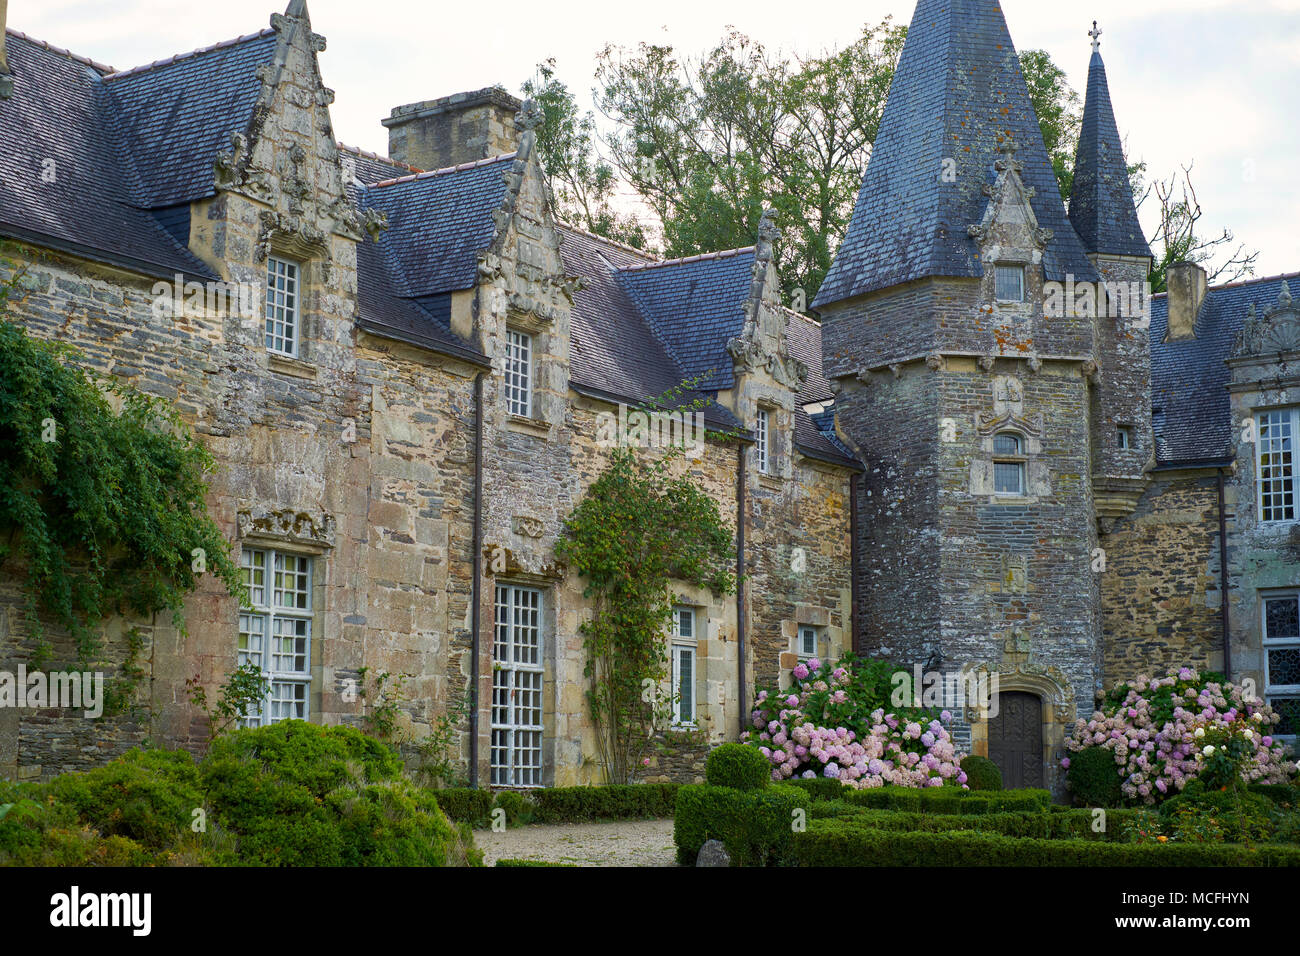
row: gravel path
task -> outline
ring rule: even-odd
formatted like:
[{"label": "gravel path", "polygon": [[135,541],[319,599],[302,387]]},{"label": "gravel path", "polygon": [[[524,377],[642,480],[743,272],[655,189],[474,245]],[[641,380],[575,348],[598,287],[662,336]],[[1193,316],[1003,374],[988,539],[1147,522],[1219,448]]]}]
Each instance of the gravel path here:
[{"label": "gravel path", "polygon": [[673,838],[673,820],[663,820],[547,825],[534,825],[498,832],[474,830],[475,844],[483,850],[485,865],[492,866],[500,858],[526,859],[586,866],[653,867],[676,866]]}]

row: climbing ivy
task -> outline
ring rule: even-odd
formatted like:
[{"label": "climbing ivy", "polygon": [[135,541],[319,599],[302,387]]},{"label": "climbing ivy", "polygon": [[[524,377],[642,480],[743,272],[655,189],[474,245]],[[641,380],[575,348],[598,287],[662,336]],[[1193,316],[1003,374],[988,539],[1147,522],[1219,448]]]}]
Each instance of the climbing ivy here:
[{"label": "climbing ivy", "polygon": [[599,756],[609,783],[627,783],[636,758],[652,732],[656,717],[654,689],[667,678],[667,635],[673,604],[671,585],[674,581],[709,587],[716,595],[734,591],[736,578],[727,568],[733,557],[733,531],[724,524],[715,502],[686,475],[674,475],[670,464],[678,457],[670,453],[652,462],[641,458],[628,448],[613,450],[609,464],[568,519],[556,553],[585,581],[585,596],[592,600],[593,617],[581,626],[587,657],[588,703],[597,734]]},{"label": "climbing ivy", "polygon": [[205,497],[214,460],[170,407],[124,383],[96,375],[79,364],[83,356],[67,345],[33,338],[11,317],[11,303],[24,273],[15,270],[0,286],[0,570],[23,577],[25,622],[38,643],[35,664],[42,667],[50,652],[42,621],[50,618],[74,637],[80,665],[92,666],[102,648],[98,625],[113,614],[150,615],[170,610],[179,629],[184,598],[198,587],[202,574],[215,573],[232,595],[242,594],[239,570],[229,556],[230,547],[206,509]]}]

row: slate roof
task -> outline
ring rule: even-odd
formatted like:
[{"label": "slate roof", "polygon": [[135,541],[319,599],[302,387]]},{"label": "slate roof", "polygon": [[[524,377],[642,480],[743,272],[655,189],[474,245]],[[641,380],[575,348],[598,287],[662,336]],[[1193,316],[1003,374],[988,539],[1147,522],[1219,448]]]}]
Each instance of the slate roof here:
[{"label": "slate roof", "polygon": [[379,239],[400,295],[415,297],[472,288],[477,280],[477,255],[491,244],[495,228],[492,213],[501,205],[505,192],[504,174],[511,168],[515,156],[511,153],[474,163],[377,182],[360,190],[360,206],[385,212],[389,225]]},{"label": "slate roof", "polygon": [[342,163],[353,171],[357,181],[366,185],[373,185],[379,182],[419,173],[425,171],[377,154],[349,146],[340,142],[338,146]]},{"label": "slate roof", "polygon": [[15,81],[12,98],[0,101],[0,124],[4,148],[0,150],[0,234],[69,252],[149,275],[169,278],[177,272],[200,279],[216,279],[211,270],[176,241],[149,213],[136,206],[121,142],[110,123],[102,72],[106,69],[12,31],[7,31],[8,62]]},{"label": "slate roof", "polygon": [[230,133],[248,134],[262,81],[257,76],[258,66],[272,62],[278,38],[270,28],[216,46],[139,68],[107,75],[104,79],[111,119],[121,138],[138,205],[154,208],[194,201],[214,195],[214,163],[219,152],[231,149]]},{"label": "slate roof", "polygon": [[1150,257],[1151,251],[1138,220],[1122,145],[1112,107],[1104,64],[1099,52],[1094,51],[1091,59],[1085,107],[1076,157],[1069,218],[1087,251],[1129,256]]},{"label": "slate roof", "polygon": [[661,339],[669,344],[687,379],[697,380],[699,387],[714,392],[734,385],[733,361],[725,346],[743,330],[744,307],[751,288],[754,248],[749,248],[668,261],[625,266],[616,272],[616,279],[647,318]]},{"label": "slate roof", "polygon": [[[1040,226],[1054,231],[1043,260],[1047,279],[1062,280],[1071,273],[1077,281],[1096,281],[1098,277],[1068,219],[1000,5],[990,0],[920,0],[910,27],[848,231],[813,305],[816,309],[844,299],[926,277],[984,275],[975,240],[968,235],[968,226],[981,222],[988,202],[982,187],[995,181],[1000,142],[1010,133],[1019,149],[1015,157],[1024,164],[1023,181],[1036,192],[1031,202]],[[943,182],[944,160],[955,160],[955,182]]]},{"label": "slate roof", "polygon": [[790,310],[785,310],[787,318],[786,333],[787,346],[790,354],[804,363],[809,371],[799,394],[799,401],[802,405],[833,400],[830,383],[823,375],[821,327],[819,323]]},{"label": "slate roof", "polygon": [[1210,288],[1197,318],[1195,339],[1164,343],[1168,325],[1168,297],[1161,295],[1152,298],[1150,337],[1151,343],[1153,429],[1156,435],[1158,465],[1170,465],[1217,461],[1233,457],[1233,426],[1226,387],[1230,373],[1224,362],[1230,356],[1251,302],[1261,314],[1276,306],[1283,281],[1300,282],[1300,273]]}]

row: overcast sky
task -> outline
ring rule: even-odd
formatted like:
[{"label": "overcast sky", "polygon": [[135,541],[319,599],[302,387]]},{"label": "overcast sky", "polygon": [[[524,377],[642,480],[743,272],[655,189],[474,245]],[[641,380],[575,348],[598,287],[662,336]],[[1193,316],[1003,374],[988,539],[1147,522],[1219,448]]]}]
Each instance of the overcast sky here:
[{"label": "overcast sky", "polygon": [[[1091,47],[1085,32],[1099,19],[1112,97],[1131,160],[1143,159],[1157,175],[1195,161],[1194,177],[1205,212],[1205,232],[1231,227],[1245,243],[1260,250],[1258,275],[1300,271],[1300,109],[1300,0],[1004,0],[1002,5],[1017,49],[1044,48],[1067,73],[1082,97]],[[324,81],[338,93],[332,112],[336,135],[346,143],[386,153],[386,132],[379,122],[396,105],[499,83],[515,92],[540,59],[556,57],[561,78],[588,103],[595,52],[607,43],[667,42],[691,54],[708,48],[731,25],[770,46],[806,53],[854,41],[862,26],[891,14],[906,24],[915,8],[911,0],[827,0],[801,5],[765,0],[657,0],[649,3],[531,0],[386,4],[309,0],[313,29],[330,40],[320,62]],[[169,0],[9,0],[9,26],[122,70],[261,29],[288,1],[244,0],[196,3]]]}]

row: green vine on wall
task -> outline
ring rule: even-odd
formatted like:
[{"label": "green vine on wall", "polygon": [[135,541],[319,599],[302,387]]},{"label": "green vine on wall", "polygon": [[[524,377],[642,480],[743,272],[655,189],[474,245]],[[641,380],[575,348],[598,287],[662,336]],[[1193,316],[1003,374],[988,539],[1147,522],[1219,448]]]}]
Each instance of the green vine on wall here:
[{"label": "green vine on wall", "polygon": [[672,474],[673,453],[654,461],[643,460],[628,448],[612,451],[609,467],[594,483],[567,521],[556,554],[586,581],[584,595],[592,601],[593,617],[581,626],[586,652],[587,699],[596,733],[600,759],[609,783],[629,783],[634,763],[654,730],[656,715],[653,696],[648,699],[644,689],[659,686],[667,677],[667,636],[673,605],[671,582],[678,581],[724,594],[735,590],[735,578],[728,568],[733,558],[733,531],[724,523],[712,498],[697,486],[690,475]]},{"label": "green vine on wall", "polygon": [[147,616],[170,610],[176,627],[184,632],[183,604],[205,573],[214,573],[233,596],[242,595],[239,570],[230,557],[230,545],[206,509],[206,494],[214,460],[171,407],[125,383],[97,375],[78,364],[83,356],[70,346],[33,337],[9,314],[23,275],[8,258],[0,260],[11,276],[0,284],[0,570],[20,575],[24,582],[24,619],[37,647],[33,664],[44,667],[50,652],[42,621],[46,616],[73,636],[80,666],[92,667],[103,649],[100,625],[115,614]]}]

